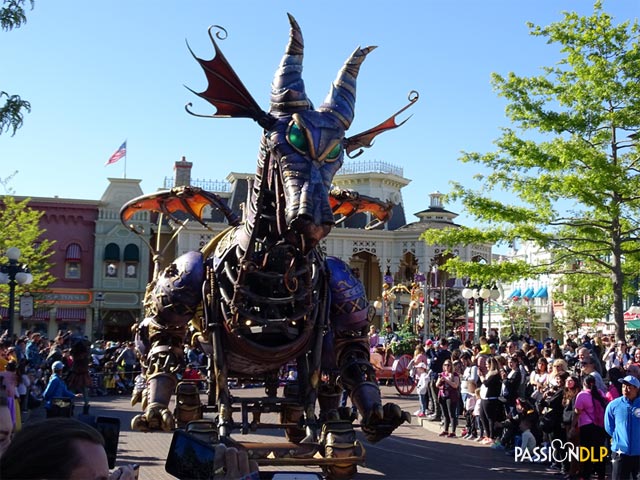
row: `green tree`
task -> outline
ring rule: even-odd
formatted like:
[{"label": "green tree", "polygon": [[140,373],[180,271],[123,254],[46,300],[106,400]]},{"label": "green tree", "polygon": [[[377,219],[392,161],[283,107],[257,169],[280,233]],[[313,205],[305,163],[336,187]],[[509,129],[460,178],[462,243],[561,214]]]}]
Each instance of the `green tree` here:
[{"label": "green tree", "polygon": [[[29,102],[22,99],[19,95],[11,94],[0,90],[0,101],[4,101],[4,105],[0,106],[0,135],[4,132],[11,131],[13,136],[17,129],[21,127],[23,123],[24,112],[31,112],[31,106]],[[19,27],[26,22],[25,3],[30,3],[32,9],[34,4],[34,0],[3,0],[2,7],[0,7],[0,28],[5,31],[8,31]]]},{"label": "green tree", "polygon": [[591,273],[583,275],[579,272],[584,269],[583,263],[576,263],[574,272],[561,276],[557,283],[565,287],[554,292],[554,300],[564,302],[564,313],[562,321],[556,319],[556,328],[561,331],[567,331],[578,330],[585,321],[595,327],[598,321],[611,313],[612,292],[608,282],[602,282],[601,278]]},{"label": "green tree", "polygon": [[[44,231],[39,225],[39,221],[44,213],[33,209],[28,206],[29,198],[18,202],[13,196],[2,196],[0,200],[0,223],[3,227],[0,231],[0,254],[4,259],[6,250],[10,247],[18,247],[21,253],[20,262],[26,264],[33,277],[33,281],[30,285],[16,286],[16,299],[23,293],[29,291],[34,297],[37,303],[54,279],[49,270],[51,266],[49,259],[53,253],[51,249],[55,242],[43,238]],[[0,305],[8,305],[9,299],[9,285],[0,285]]]},{"label": "green tree", "polygon": [[[496,142],[497,151],[489,153],[464,153],[461,162],[483,165],[489,173],[476,176],[482,187],[473,190],[458,183],[452,185],[451,199],[460,201],[482,227],[427,231],[424,236],[427,242],[448,245],[509,242],[528,240],[552,253],[550,263],[533,268],[520,263],[509,265],[505,262],[488,266],[466,265],[455,259],[446,266],[462,273],[504,280],[544,273],[570,273],[573,260],[578,258],[593,268],[592,275],[602,280],[611,293],[618,338],[624,338],[623,304],[625,287],[635,273],[626,261],[636,259],[639,253],[640,183],[640,155],[636,135],[640,129],[640,52],[638,41],[639,29],[637,21],[614,25],[612,17],[603,11],[602,2],[596,1],[591,16],[582,16],[566,11],[561,20],[544,27],[529,24],[531,36],[546,38],[548,44],[560,46],[560,60],[537,76],[522,77],[510,72],[506,77],[493,73],[492,82],[499,95],[507,100],[506,113],[514,127],[505,128]],[[514,201],[507,203],[495,199],[497,192],[510,194]]]}]

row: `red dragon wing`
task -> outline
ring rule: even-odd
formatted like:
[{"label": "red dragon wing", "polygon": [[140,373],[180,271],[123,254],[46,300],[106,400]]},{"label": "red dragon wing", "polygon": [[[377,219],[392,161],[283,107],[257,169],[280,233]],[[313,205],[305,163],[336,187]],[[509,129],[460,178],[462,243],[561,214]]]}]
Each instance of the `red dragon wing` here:
[{"label": "red dragon wing", "polygon": [[135,231],[135,227],[128,224],[133,215],[141,211],[150,211],[164,214],[179,224],[183,224],[185,221],[175,216],[177,212],[187,214],[206,227],[203,218],[205,206],[212,206],[222,211],[231,225],[237,225],[239,221],[237,216],[229,208],[224,199],[215,194],[196,187],[185,186],[177,187],[167,191],[145,195],[135,198],[128,202],[121,208],[120,217],[122,223]]},{"label": "red dragon wing", "polygon": [[196,92],[190,88],[186,87],[190,91],[212,104],[216,109],[216,113],[212,115],[199,115],[190,111],[191,102],[185,107],[190,114],[197,116],[205,116],[215,118],[241,117],[253,119],[263,126],[267,125],[273,120],[271,116],[262,110],[248,91],[219,48],[212,33],[212,29],[217,28],[216,37],[222,40],[226,37],[227,31],[221,26],[214,25],[209,28],[209,35],[214,47],[215,55],[211,60],[204,60],[196,56],[188,45],[189,50],[193,56],[203,69],[208,82],[207,88],[202,92]]},{"label": "red dragon wing", "polygon": [[375,218],[364,229],[372,229],[381,225],[390,220],[394,204],[390,202],[384,202],[376,198],[363,195],[353,191],[347,190],[335,190],[330,191],[329,200],[334,215],[343,215],[340,219],[336,221],[337,225],[343,222],[348,218],[358,213],[371,213]]},{"label": "red dragon wing", "polygon": [[[363,152],[362,148],[368,148],[372,146],[374,138],[381,133],[398,127],[404,124],[410,117],[397,124],[396,121],[396,117],[417,102],[419,95],[417,91],[411,91],[408,97],[409,103],[386,120],[374,127],[368,130],[345,139],[344,144],[345,152],[349,158],[354,158],[358,156]],[[350,153],[357,149],[361,149],[358,152],[352,155]]]}]

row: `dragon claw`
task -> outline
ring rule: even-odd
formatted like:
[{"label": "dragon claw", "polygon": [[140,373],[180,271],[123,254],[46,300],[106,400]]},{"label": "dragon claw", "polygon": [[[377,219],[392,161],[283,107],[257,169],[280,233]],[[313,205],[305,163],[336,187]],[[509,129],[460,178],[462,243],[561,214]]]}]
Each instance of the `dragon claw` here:
[{"label": "dragon claw", "polygon": [[131,424],[132,430],[145,432],[152,431],[160,431],[160,430],[168,432],[174,429],[175,421],[172,413],[166,408],[155,406],[147,409],[144,414],[137,415],[132,419]]},{"label": "dragon claw", "polygon": [[388,403],[383,406],[378,403],[372,406],[374,407],[363,417],[362,428],[363,432],[369,442],[375,443],[390,435],[400,425],[405,422],[410,423],[411,418],[409,413],[403,410],[396,404],[392,403]]}]

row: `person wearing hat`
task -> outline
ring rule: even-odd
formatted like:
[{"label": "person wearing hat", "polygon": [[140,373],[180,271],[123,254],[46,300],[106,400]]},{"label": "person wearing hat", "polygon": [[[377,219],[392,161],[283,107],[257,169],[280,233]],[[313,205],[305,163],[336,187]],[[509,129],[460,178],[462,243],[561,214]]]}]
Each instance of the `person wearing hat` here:
[{"label": "person wearing hat", "polygon": [[623,480],[640,478],[640,397],[638,393],[640,389],[640,380],[632,375],[628,375],[618,381],[622,384],[622,396],[611,401],[606,408],[604,422],[606,431],[611,437],[611,449],[612,469],[611,480]]},{"label": "person wearing hat", "polygon": [[52,374],[43,394],[47,418],[56,417],[58,413],[52,400],[60,398],[71,400],[77,397],[82,397],[82,393],[75,394],[69,390],[62,377],[62,373],[65,365],[61,361],[57,361],[52,364]]}]

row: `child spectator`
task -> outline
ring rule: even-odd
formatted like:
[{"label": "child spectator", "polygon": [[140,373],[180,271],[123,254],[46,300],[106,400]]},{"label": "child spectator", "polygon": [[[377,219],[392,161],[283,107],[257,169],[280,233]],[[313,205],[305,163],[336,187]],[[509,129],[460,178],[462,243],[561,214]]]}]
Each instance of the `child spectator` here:
[{"label": "child spectator", "polygon": [[427,367],[424,362],[420,362],[415,365],[415,375],[418,380],[417,387],[416,386],[419,399],[419,410],[415,414],[419,417],[425,417],[427,408],[427,400],[429,381],[429,377],[427,373]]},{"label": "child spectator", "polygon": [[475,391],[475,405],[473,411],[473,417],[475,428],[475,436],[470,438],[477,441],[481,441],[485,436],[485,432],[483,424],[480,417],[481,409],[481,389],[477,388]]},{"label": "child spectator", "polygon": [[532,421],[530,417],[526,417],[521,419],[520,424],[520,429],[522,433],[521,440],[521,447],[523,451],[527,451],[529,453],[528,458],[532,458],[533,454],[533,450],[537,444],[536,439],[531,430],[532,425]]},{"label": "child spectator", "polygon": [[[462,434],[464,439],[474,439],[477,435],[477,429],[474,417],[474,412],[477,401],[476,393],[467,395],[464,406],[465,410],[465,415],[466,427]],[[467,380],[467,388],[469,392],[474,392],[478,390],[475,383],[471,380]]]}]

